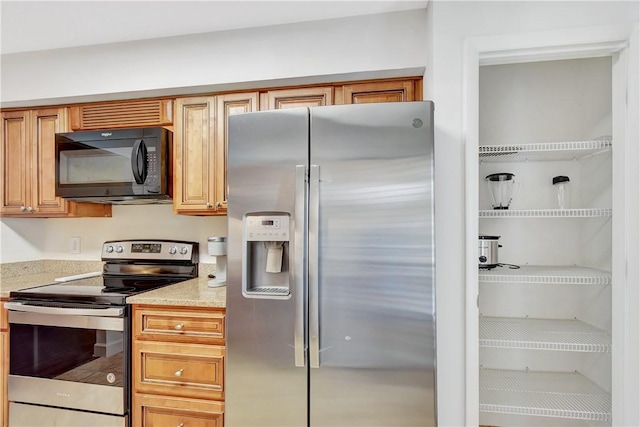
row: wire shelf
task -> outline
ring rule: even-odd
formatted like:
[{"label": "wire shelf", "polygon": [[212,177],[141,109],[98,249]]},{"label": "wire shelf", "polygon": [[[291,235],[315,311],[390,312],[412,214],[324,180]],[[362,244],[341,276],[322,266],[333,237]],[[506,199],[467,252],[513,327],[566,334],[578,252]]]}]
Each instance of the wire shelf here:
[{"label": "wire shelf", "polygon": [[612,138],[604,138],[595,140],[583,141],[555,142],[546,142],[527,144],[503,145],[484,145],[479,147],[479,156],[481,162],[505,162],[528,161],[574,160],[578,160],[593,155],[602,153],[610,150],[612,145]]},{"label": "wire shelf", "polygon": [[604,218],[612,216],[612,208],[585,208],[583,209],[541,209],[519,210],[503,209],[479,210],[479,217],[482,218],[594,218],[599,217]]},{"label": "wire shelf", "polygon": [[566,418],[593,421],[611,421],[611,395],[578,372],[543,372],[488,369],[481,368],[480,373],[480,411],[485,412],[508,414]]},{"label": "wire shelf", "polygon": [[495,283],[507,283],[562,284],[593,285],[611,285],[611,272],[594,268],[577,266],[536,266],[524,265],[517,269],[511,269],[507,267],[496,267],[495,269],[479,271],[479,282],[484,283],[488,282]]},{"label": "wire shelf", "polygon": [[491,317],[480,317],[479,337],[479,347],[562,351],[600,353],[611,353],[611,335],[605,331],[578,320],[515,318]]}]

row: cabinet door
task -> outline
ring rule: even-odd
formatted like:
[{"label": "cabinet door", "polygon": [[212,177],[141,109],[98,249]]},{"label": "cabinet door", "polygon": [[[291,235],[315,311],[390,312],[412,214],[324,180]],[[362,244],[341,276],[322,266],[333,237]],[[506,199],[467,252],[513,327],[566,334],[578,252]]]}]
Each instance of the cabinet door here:
[{"label": "cabinet door", "polygon": [[32,189],[31,202],[36,214],[66,214],[69,202],[55,195],[55,134],[68,131],[66,108],[53,109],[31,110],[31,124],[32,168],[31,175]]},{"label": "cabinet door", "polygon": [[82,130],[107,129],[117,128],[140,127],[167,126],[172,124],[172,99],[151,99],[149,100],[135,100],[120,102],[108,102],[75,106],[70,107],[70,126],[73,131]]},{"label": "cabinet door", "polygon": [[270,110],[291,108],[333,105],[333,87],[312,87],[310,88],[284,89],[280,90],[271,90],[261,94],[261,101],[260,110]]},{"label": "cabinet door", "polygon": [[369,82],[371,83],[349,84],[343,85],[336,89],[336,104],[380,103],[383,102],[403,102],[421,100],[416,96],[415,83],[412,79],[407,81]]},{"label": "cabinet door", "polygon": [[0,354],[2,358],[0,365],[0,420],[3,426],[8,425],[8,418],[7,385],[6,379],[8,372],[8,347],[7,332],[0,332]]},{"label": "cabinet door", "polygon": [[213,401],[150,395],[135,393],[133,397],[132,413],[133,421],[132,425],[142,427],[167,426],[212,427],[224,427],[224,403]]},{"label": "cabinet door", "polygon": [[174,212],[181,214],[209,215],[216,213],[215,196],[215,125],[215,97],[197,97],[177,99],[174,139]]},{"label": "cabinet door", "polygon": [[248,112],[256,111],[258,104],[258,92],[252,92],[250,93],[241,93],[221,95],[217,96],[216,145],[215,161],[216,169],[216,186],[215,190],[216,198],[216,204],[219,204],[220,208],[226,210],[227,206],[227,158],[228,136],[228,120],[231,115]]},{"label": "cabinet door", "polygon": [[207,399],[224,400],[224,370],[225,348],[221,346],[169,343],[146,341],[135,341],[132,352],[133,364],[132,372],[134,392],[200,399]]},{"label": "cabinet door", "polygon": [[0,213],[4,215],[11,214],[20,215],[30,204],[31,169],[30,164],[31,148],[29,134],[30,130],[29,121],[29,111],[17,111],[2,113],[2,146],[0,151],[2,170],[1,178],[2,188]]},{"label": "cabinet door", "polygon": [[217,309],[197,307],[180,308],[174,307],[167,308],[161,307],[143,307],[133,306],[133,338],[137,340],[150,340],[157,341],[225,345],[225,314],[223,310]]}]

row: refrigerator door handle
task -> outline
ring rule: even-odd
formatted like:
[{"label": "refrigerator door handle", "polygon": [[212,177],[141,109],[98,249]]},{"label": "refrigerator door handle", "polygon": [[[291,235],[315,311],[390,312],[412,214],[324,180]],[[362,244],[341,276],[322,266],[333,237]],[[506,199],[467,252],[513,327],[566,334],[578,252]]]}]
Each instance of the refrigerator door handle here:
[{"label": "refrigerator door handle", "polygon": [[305,295],[306,283],[304,267],[304,241],[306,221],[306,169],[305,165],[296,165],[294,212],[294,221],[295,225],[294,240],[295,249],[294,256],[294,283],[295,313],[294,335],[295,367],[306,367],[305,354],[305,332],[306,328],[305,319]]},{"label": "refrigerator door handle", "polygon": [[319,356],[320,352],[319,321],[319,213],[319,165],[310,165],[309,215],[309,268],[309,342],[310,348],[309,355],[311,368],[320,368],[320,363]]}]

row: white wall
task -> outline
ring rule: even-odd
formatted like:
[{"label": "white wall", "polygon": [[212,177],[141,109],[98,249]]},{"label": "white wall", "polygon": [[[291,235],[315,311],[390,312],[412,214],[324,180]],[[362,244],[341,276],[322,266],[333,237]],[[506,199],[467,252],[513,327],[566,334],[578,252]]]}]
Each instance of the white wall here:
[{"label": "white wall", "polygon": [[[108,240],[133,238],[170,239],[197,241],[201,246],[200,262],[215,263],[215,258],[207,255],[207,238],[211,236],[226,236],[226,217],[195,217],[172,214],[172,205],[150,205],[114,206],[112,218],[63,218],[37,219],[3,218],[1,225],[1,242],[0,263],[44,259],[99,260],[103,243]],[[70,254],[70,239],[73,235],[81,238],[81,254]]]},{"label": "white wall", "polygon": [[42,105],[48,103],[113,99],[168,94],[179,94],[275,85],[279,83],[321,82],[348,79],[415,75],[424,71],[425,9],[400,12],[201,34],[131,42],[2,55],[1,98],[3,107]]},{"label": "white wall", "polygon": [[[428,33],[427,38],[427,71],[425,75],[425,98],[435,102],[436,144],[436,236],[437,282],[438,388],[438,406],[439,426],[465,426],[465,261],[464,257],[465,225],[465,148],[463,144],[463,113],[465,109],[463,95],[463,51],[465,38],[477,36],[538,32],[559,29],[621,24],[638,22],[639,9],[637,2],[538,2],[534,1],[502,2],[456,2],[433,0],[427,10]],[[477,390],[469,390],[469,394],[477,394]]]}]

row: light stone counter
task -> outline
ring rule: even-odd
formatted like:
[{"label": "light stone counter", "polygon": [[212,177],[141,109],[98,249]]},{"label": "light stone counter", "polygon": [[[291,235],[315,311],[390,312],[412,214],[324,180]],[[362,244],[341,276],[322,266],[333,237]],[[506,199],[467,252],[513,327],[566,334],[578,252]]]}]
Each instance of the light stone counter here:
[{"label": "light stone counter", "polygon": [[201,276],[201,277],[146,292],[129,297],[126,300],[128,304],[162,305],[226,308],[226,286],[214,288],[207,287],[207,284],[210,279]]},{"label": "light stone counter", "polygon": [[[11,291],[14,291],[42,285],[52,284],[56,278],[64,277],[79,274],[94,272],[102,272],[103,264],[101,261],[78,261],[56,260],[43,260],[39,261],[8,263],[0,264],[0,298],[8,298]],[[96,281],[95,284],[100,286],[100,282]]]},{"label": "light stone counter", "polygon": [[[102,271],[103,261],[40,260],[42,261],[35,261],[0,264],[0,298],[9,298],[10,292],[37,286],[52,284],[56,278],[92,272]],[[215,271],[215,265],[199,264],[200,277],[146,292],[127,298],[127,303],[132,304],[166,305],[212,307],[226,308],[226,287],[210,288],[206,285],[210,279],[206,276]],[[84,280],[78,283],[102,286],[102,278],[95,278],[91,280]],[[67,285],[75,282],[66,282]]]}]

